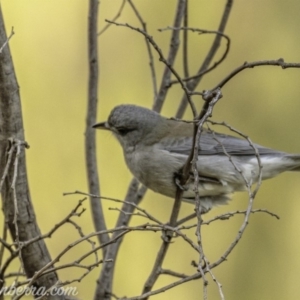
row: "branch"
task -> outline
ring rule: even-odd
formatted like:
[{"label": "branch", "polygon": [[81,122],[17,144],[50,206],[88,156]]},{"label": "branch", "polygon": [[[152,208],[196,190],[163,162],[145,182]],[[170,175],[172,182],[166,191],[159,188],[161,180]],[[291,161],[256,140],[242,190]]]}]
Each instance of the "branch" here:
[{"label": "branch", "polygon": [[251,63],[246,62],[242,65],[238,67],[234,70],[228,75],[211,90],[213,90],[219,87],[221,88],[234,77],[239,73],[244,70],[250,68],[252,68],[260,66],[278,66],[282,68],[282,69],[293,68],[300,68],[300,63],[286,63],[285,64],[284,59],[280,58],[277,60],[267,60],[263,61],[249,62]]},{"label": "branch", "polygon": [[[19,90],[19,88],[16,77],[8,43],[2,14],[0,10],[0,45],[7,44],[2,49],[2,53],[0,56],[0,128],[1,135],[0,142],[0,170],[4,170],[8,167],[2,183],[2,199],[4,215],[13,241],[19,240],[19,244],[23,242],[40,235],[40,230],[37,224],[33,206],[31,200],[28,183],[24,147],[21,147],[17,164],[14,168],[11,164],[7,165],[8,161],[6,156],[9,144],[9,139],[13,138],[14,140],[25,141]],[[31,277],[51,260],[50,255],[44,241],[41,240],[21,250],[21,258],[27,278]],[[37,288],[42,287],[48,288],[58,281],[58,276],[54,271],[34,282],[34,284]],[[57,296],[50,299],[64,299],[64,297]],[[16,156],[15,150],[11,158],[13,161]],[[14,214],[17,206],[18,214]],[[11,188],[13,182],[14,192]]]},{"label": "branch", "polygon": [[[152,36],[151,36],[146,32],[140,28],[134,27],[126,23],[127,24],[113,22],[108,20],[106,20],[106,22],[114,24],[118,26],[128,27],[129,28],[140,33],[145,36],[145,37],[155,49],[159,56],[159,60],[163,63],[165,64],[168,69],[168,73],[173,74],[176,78],[180,84],[185,93],[187,99],[192,109],[194,116],[198,115],[197,114],[195,106],[191,99],[191,95],[185,84],[178,73],[177,72],[169,61],[169,59],[166,59],[163,54],[161,49],[159,47],[154,40]],[[156,101],[153,110],[157,110],[157,107],[159,107],[158,101]],[[164,85],[164,89],[165,88],[169,85]],[[169,83],[169,78],[168,81]]]},{"label": "branch", "polygon": [[[153,107],[153,110],[160,112],[162,108],[164,102],[168,91],[168,86],[170,82],[172,72],[169,66],[173,66],[179,47],[180,43],[179,36],[179,31],[173,31],[171,37],[170,45],[169,50],[167,61],[168,64],[166,66],[162,78],[157,98]],[[178,0],[177,5],[173,27],[180,27],[183,19],[186,8],[186,0]],[[187,99],[189,100],[188,94]]]},{"label": "branch", "polygon": [[[158,92],[156,78],[156,73],[154,65],[154,61],[152,52],[149,41],[145,38],[147,50],[149,58],[149,62],[151,74],[152,81],[154,94],[154,105],[156,100],[158,96]],[[140,14],[131,0],[127,0],[141,24],[144,31],[147,33],[147,28],[146,24]]]},{"label": "branch", "polygon": [[[246,210],[242,211],[237,210],[237,211],[225,213],[224,214],[213,217],[213,218],[206,221],[203,221],[202,225],[208,225],[217,220],[228,220],[232,217],[241,214],[245,215],[247,212]],[[266,209],[253,209],[255,210],[251,210],[251,212],[252,214],[260,212],[268,214],[273,217],[274,217],[278,220],[281,218],[276,214],[271,212]],[[188,229],[189,227],[187,226],[183,229]]]},{"label": "branch", "polygon": [[[159,30],[159,31],[172,30],[179,30],[184,32],[184,33],[189,31],[194,32],[196,32],[200,34],[210,34],[219,35],[226,40],[226,47],[224,52],[220,59],[214,63],[211,67],[201,72],[189,77],[190,76],[185,76],[185,79],[181,79],[185,82],[187,82],[193,79],[196,79],[205,74],[208,73],[214,69],[224,61],[228,54],[230,49],[230,46],[231,42],[229,36],[225,34],[222,32],[212,30],[208,30],[197,28],[187,27],[183,27],[177,28],[168,26],[168,27],[160,29]],[[177,80],[173,80],[175,81],[171,81],[169,87],[174,84],[179,83]]]},{"label": "branch", "polygon": [[0,53],[1,55],[4,48],[8,43],[9,41],[15,33],[14,34],[14,29],[12,26],[11,33],[4,43],[3,44],[0,49]]},{"label": "branch", "polygon": [[128,298],[120,298],[120,300],[138,300],[147,299],[151,296],[161,293],[162,293],[176,286],[183,284],[187,282],[201,278],[201,274],[197,272],[197,273],[194,274],[185,278],[183,278],[170,284],[166,285],[163,287],[156,290],[143,293],[142,295]]},{"label": "branch", "polygon": [[[101,299],[105,300],[110,298],[112,294],[112,284],[115,265],[117,260],[116,259],[123,237],[119,238],[112,244],[107,247],[107,253],[105,259],[113,261],[110,263],[104,263],[98,280],[97,281],[97,285],[94,297],[95,300]],[[131,218],[131,214],[134,210],[136,205],[138,205],[143,198],[146,191],[146,187],[142,186],[139,189],[139,183],[134,177],[129,186],[122,209],[123,212],[127,212],[127,214],[120,214],[115,227],[120,227],[120,226],[129,224]],[[112,234],[112,239],[116,238],[117,233]]]},{"label": "branch", "polygon": [[[199,84],[201,80],[203,77],[202,73],[206,71],[211,63],[219,48],[221,39],[223,37],[219,34],[217,34],[208,53],[201,66],[199,69],[198,74],[202,74],[200,76],[192,80],[187,83],[187,87],[190,91],[194,91]],[[221,20],[217,31],[220,33],[224,33],[226,25],[228,21],[233,2],[233,0],[227,0]],[[182,118],[183,115],[186,109],[188,103],[187,99],[185,95],[182,96],[181,102],[177,111],[176,116],[178,118]],[[179,27],[181,26],[176,26]]]},{"label": "branch", "polygon": [[[82,209],[81,212],[77,212],[82,205],[82,203],[87,199],[81,199],[83,200],[79,200],[79,201],[75,208],[64,218],[58,223],[57,224],[53,226],[53,228],[49,230],[49,232],[39,236],[37,236],[33,238],[22,243],[22,247],[25,247],[37,241],[48,238],[51,238],[54,233],[61,227],[65,224],[68,223],[72,224],[74,227],[74,223],[71,220],[72,217],[76,216],[80,217],[85,210],[86,209]],[[78,230],[79,229],[75,226],[76,229]]]},{"label": "branch", "polygon": [[[126,0],[122,0],[121,6],[120,7],[117,13],[113,19],[112,20],[112,21],[116,21],[121,15],[123,10],[126,3]],[[100,31],[98,34],[98,36],[102,35],[111,25],[112,24],[106,24],[106,26],[103,26],[105,27],[101,30]]]},{"label": "branch", "polygon": [[[188,30],[184,30],[183,33],[183,64],[184,76],[185,78],[189,77],[189,73],[188,54]],[[184,18],[183,24],[184,22],[184,27],[187,28],[188,26],[188,0],[186,0],[186,4]]]},{"label": "branch", "polygon": [[[132,202],[120,200],[115,198],[100,196],[94,195],[87,193],[79,191],[75,191],[75,192],[64,193],[63,196],[70,195],[78,194],[92,197],[97,198],[99,198],[103,200],[114,201],[112,202],[122,203],[131,206],[140,212],[139,216],[142,216],[149,219],[149,220],[161,225],[164,224],[156,218],[145,210],[145,209],[140,208],[138,205]],[[122,213],[127,215],[132,214],[130,215],[135,215],[131,212],[125,211],[122,209],[115,209],[109,208],[112,210],[118,210]]]},{"label": "branch", "polygon": [[[98,0],[90,0],[89,5],[88,34],[88,43],[89,65],[88,99],[85,136],[85,149],[87,173],[89,190],[91,194],[100,195],[100,190],[99,177],[97,169],[96,144],[95,130],[91,127],[96,123],[97,114],[98,92],[98,45],[97,32],[98,10]],[[98,198],[90,197],[90,202],[93,221],[95,230],[97,231],[106,230],[106,227],[103,210],[101,203]],[[109,241],[109,236],[105,234],[98,236],[100,245]],[[103,258],[106,250],[103,247]]]},{"label": "branch", "polygon": [[[163,242],[156,257],[156,259],[154,265],[150,274],[144,286],[143,290],[143,294],[146,294],[151,291],[154,285],[160,274],[159,271],[162,267],[161,267],[169,247],[172,239],[172,231],[170,234],[170,231],[166,231],[165,235],[163,237]],[[181,200],[183,192],[183,190],[178,186],[176,190],[175,202],[174,203],[170,218],[169,225],[171,228],[175,227],[176,223],[178,217],[181,204]]]}]

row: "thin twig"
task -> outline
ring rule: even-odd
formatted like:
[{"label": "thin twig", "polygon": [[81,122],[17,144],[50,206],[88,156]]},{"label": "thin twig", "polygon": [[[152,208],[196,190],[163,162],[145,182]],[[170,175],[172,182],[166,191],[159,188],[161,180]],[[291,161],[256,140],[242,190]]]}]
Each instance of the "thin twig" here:
[{"label": "thin twig", "polygon": [[174,277],[183,278],[187,278],[188,276],[188,275],[181,273],[176,272],[172,270],[165,269],[161,269],[160,272],[160,274],[170,275]]},{"label": "thin twig", "polygon": [[105,20],[106,22],[114,24],[118,26],[120,26],[127,27],[140,33],[145,36],[145,37],[155,49],[159,56],[159,60],[165,64],[166,66],[170,71],[176,78],[180,84],[186,95],[186,97],[192,109],[194,116],[198,115],[197,114],[196,108],[194,104],[191,99],[190,93],[186,86],[186,85],[182,80],[179,74],[164,56],[161,49],[159,47],[154,40],[153,37],[143,30],[126,23],[126,24],[114,22],[107,20]]},{"label": "thin twig", "polygon": [[6,279],[13,277],[19,276],[17,277],[23,276],[21,277],[26,277],[26,274],[25,273],[15,272],[10,272],[12,273],[8,273],[3,277]]},{"label": "thin twig", "polygon": [[252,211],[253,203],[254,199],[262,181],[262,166],[258,150],[249,138],[240,132],[232,128],[230,129],[241,135],[245,137],[248,141],[250,145],[253,149],[255,153],[258,163],[258,177],[256,187],[253,193],[251,190],[251,182],[248,182],[246,178],[242,172],[239,172],[239,169],[236,165],[234,161],[231,159],[224,146],[220,143],[223,149],[224,154],[228,156],[231,160],[231,162],[236,170],[238,171],[243,179],[247,188],[249,197],[248,204],[245,215],[244,220],[239,230],[237,235],[234,240],[228,248],[220,258],[215,262],[209,265],[210,269],[214,268],[227,259],[228,256],[232,251],[240,240],[249,222],[249,218]]},{"label": "thin twig", "polygon": [[[110,295],[112,294],[112,285],[114,270],[116,263],[116,258],[122,242],[124,236],[122,236],[113,243],[107,246],[107,252],[105,260],[113,260],[109,263],[104,263],[102,267],[101,273],[97,281],[97,285],[94,297],[94,299],[110,299]],[[143,198],[147,190],[145,186],[139,187],[139,183],[134,177],[130,184],[122,207],[122,211],[133,212],[135,208],[132,204],[138,205]],[[119,216],[115,227],[118,227],[128,225],[131,218],[131,214],[119,214]],[[116,238],[118,233],[114,232],[112,235],[112,239]]]},{"label": "thin twig", "polygon": [[[14,169],[12,181],[11,186],[13,196],[14,210],[14,215],[13,222],[15,229],[15,243],[17,244],[18,248],[18,249],[22,249],[23,244],[24,243],[20,241],[19,233],[18,220],[19,213],[17,196],[16,185],[18,174],[19,159],[21,152],[21,146],[25,146],[26,148],[27,143],[16,139],[12,139],[12,149],[16,149],[15,157],[14,162]],[[18,252],[19,256],[19,259],[21,264],[22,270],[23,271],[25,272],[24,264],[21,251]]]},{"label": "thin twig", "polygon": [[[112,21],[116,21],[121,15],[123,10],[126,3],[126,0],[122,0],[121,6],[120,7],[117,13],[113,19],[112,20]],[[112,24],[106,24],[103,28],[98,34],[98,36],[102,35],[111,25]]]},{"label": "thin twig", "polygon": [[5,179],[8,173],[9,168],[12,160],[12,156],[14,151],[14,147],[12,141],[13,140],[9,140],[8,142],[8,146],[6,150],[6,162],[3,174],[0,181],[0,192],[2,191],[2,187]]},{"label": "thin twig", "polygon": [[[225,214],[218,215],[210,219],[205,221],[203,220],[201,224],[201,226],[206,225],[210,225],[212,222],[220,220],[221,221],[228,220],[233,217],[237,215],[241,214],[245,215],[247,211],[245,210],[241,211],[237,210],[238,211],[223,213]],[[254,209],[250,212],[253,213],[265,213],[271,216],[276,218],[278,220],[281,218],[276,214],[266,209]],[[178,227],[177,226],[178,230],[189,230],[189,229],[197,227],[197,224],[192,224],[190,225],[185,225]],[[196,215],[197,214],[194,214],[194,218]]]},{"label": "thin twig", "polygon": [[[171,242],[172,238],[172,231],[171,233],[166,231],[164,236],[163,237],[163,241],[159,251],[156,257],[156,259],[154,265],[150,274],[144,286],[143,290],[143,294],[144,294],[150,291],[158,278],[159,274],[158,270],[160,270],[165,257]],[[183,191],[179,186],[177,186],[176,191],[175,199],[170,218],[169,223],[170,227],[175,227],[179,213]],[[181,178],[180,184],[184,185],[185,183],[185,178]]]},{"label": "thin twig", "polygon": [[[171,78],[172,72],[168,66],[166,66],[163,73],[159,90],[157,98],[153,107],[153,110],[160,112],[167,95],[169,89],[168,86],[170,82]],[[169,51],[167,61],[169,65],[173,66],[177,55],[180,43],[180,33],[177,31],[172,31],[170,42]],[[182,19],[183,19],[186,6],[186,0],[178,0],[177,5],[173,27],[180,27],[182,23]],[[187,97],[187,101],[190,99]]]},{"label": "thin twig", "polygon": [[[224,126],[231,130],[231,131],[236,133],[241,136],[248,141],[250,147],[254,150],[255,156],[257,160],[258,164],[258,177],[255,190],[252,193],[254,198],[258,191],[262,181],[262,168],[263,168],[260,157],[258,149],[256,147],[248,136],[244,134],[240,131],[234,128],[225,122],[217,123],[218,122],[208,121],[212,124],[216,124]],[[226,154],[226,149],[224,153]]]},{"label": "thin twig", "polygon": [[[241,211],[237,210],[238,211],[224,213],[224,214],[216,216],[206,221],[203,221],[202,225],[208,225],[215,221],[220,220],[228,220],[232,217],[241,214],[245,215],[248,212],[245,210]],[[273,217],[274,217],[279,220],[280,218],[278,215],[265,209],[255,209],[250,211],[252,212],[250,213],[264,213],[268,214]],[[185,229],[189,229],[187,225]]]},{"label": "thin twig", "polygon": [[10,256],[9,256],[1,267],[0,274],[0,279],[5,277],[4,276],[4,275],[7,269],[10,265],[13,260],[17,257],[18,257],[19,252],[17,251],[13,251],[15,252],[11,252]]},{"label": "thin twig", "polygon": [[[75,192],[70,192],[62,194],[64,195],[64,196],[77,194],[84,195],[92,197],[97,198],[104,200],[107,200],[119,203],[127,204],[134,207],[136,209],[142,213],[141,216],[143,216],[156,223],[162,225],[163,223],[157,219],[152,215],[149,213],[144,209],[140,208],[137,204],[130,202],[114,198],[111,197],[99,196],[92,194],[79,191],[73,191]],[[131,212],[127,212],[122,209],[120,209],[121,212],[125,214],[129,214],[133,215],[134,214],[130,211]]]},{"label": "thin twig", "polygon": [[[79,265],[81,264],[79,263],[85,259],[96,251],[100,250],[102,248],[114,243],[123,236],[128,233],[132,231],[148,231],[155,232],[164,230],[164,226],[154,224],[150,224],[146,223],[138,226],[133,226],[131,227],[127,226],[123,226],[99,232],[94,232],[84,236],[75,241],[67,246],[50,262],[37,272],[35,273],[33,277],[22,282],[18,285],[28,284],[29,288],[35,280],[41,276],[53,271],[53,270],[57,270],[69,267],[73,264],[73,266],[88,269],[90,266]],[[84,254],[79,258],[70,264],[68,264],[56,267],[53,267],[56,262],[57,262],[67,253],[73,248],[79,244],[87,240],[100,234],[104,234],[106,233],[118,233],[106,244],[100,245]],[[101,262],[97,261],[92,265],[97,264]]]},{"label": "thin twig", "polygon": [[14,30],[14,28],[12,27],[10,35],[8,36],[6,41],[5,42],[1,47],[0,50],[0,54],[1,54],[4,48],[8,43],[9,41],[15,33]]},{"label": "thin twig", "polygon": [[215,91],[214,97],[207,101],[198,118],[199,121],[194,125],[193,143],[192,150],[183,169],[185,176],[189,176],[190,170],[193,172],[194,178],[195,205],[196,215],[198,220],[197,224],[196,233],[198,245],[198,250],[200,254],[199,259],[198,265],[198,269],[203,279],[203,296],[205,300],[207,297],[207,288],[208,282],[205,276],[205,271],[202,266],[203,262],[209,272],[209,264],[204,254],[201,233],[201,225],[202,221],[201,210],[201,205],[199,191],[198,187],[199,179],[199,173],[197,164],[201,135],[203,128],[203,126],[206,121],[212,114],[213,108],[222,96],[220,89]]},{"label": "thin twig", "polygon": [[217,285],[219,293],[221,300],[225,300],[224,294],[223,292],[222,285],[216,278],[212,271],[208,268],[208,271],[211,276],[213,280]]},{"label": "thin twig", "polygon": [[25,247],[37,241],[48,238],[51,238],[54,233],[61,227],[65,224],[68,223],[75,225],[69,220],[73,217],[76,216],[80,217],[83,212],[85,211],[84,209],[79,213],[77,212],[81,207],[86,198],[83,199],[78,201],[78,203],[74,209],[64,218],[58,223],[51,228],[48,232],[44,234],[33,238],[24,242],[23,243],[22,247]]},{"label": "thin twig", "polygon": [[[184,30],[183,33],[183,63],[184,77],[187,78],[189,77],[189,73],[188,54],[188,30]],[[186,29],[188,26],[188,0],[186,0],[185,12],[184,17],[183,24]]]},{"label": "thin twig", "polygon": [[[199,69],[200,70],[196,73],[199,74],[203,74],[198,77],[192,80],[187,82],[187,86],[190,91],[194,91],[199,84],[202,78],[204,73],[208,68],[217,52],[219,48],[222,37],[220,34],[217,34],[214,40],[210,49],[207,54],[207,55]],[[227,0],[219,26],[217,31],[220,33],[224,33],[226,25],[228,21],[233,2],[233,0]],[[181,102],[177,111],[176,116],[178,118],[182,118],[188,104],[188,102],[185,95],[182,96]]]},{"label": "thin twig", "polygon": [[196,213],[193,213],[177,221],[176,226],[178,226],[190,220],[195,218],[196,217]]},{"label": "thin twig", "polygon": [[[157,98],[158,96],[158,91],[156,77],[156,73],[155,69],[153,56],[152,49],[151,50],[150,44],[147,38],[145,38],[147,50],[149,58],[149,63],[151,75],[152,82],[154,95],[154,102]],[[129,4],[132,8],[134,12],[141,24],[144,31],[147,32],[147,27],[146,23],[139,12],[136,7],[131,0],[127,0]]]},{"label": "thin twig", "polygon": [[213,90],[217,87],[222,87],[234,77],[243,70],[260,66],[278,66],[282,68],[282,69],[293,68],[300,68],[300,63],[286,63],[285,64],[284,59],[281,58],[277,60],[269,60],[250,62],[251,63],[246,62],[242,65],[238,67],[235,69],[220,82],[211,90]]},{"label": "thin twig", "polygon": [[125,298],[120,298],[120,300],[138,300],[147,299],[151,296],[161,293],[162,293],[181,284],[183,284],[190,281],[201,278],[201,274],[198,272],[194,274],[185,278],[183,278],[170,284],[163,286],[163,287],[156,290],[151,291],[141,294],[143,295],[133,297]]},{"label": "thin twig", "polygon": [[7,226],[5,222],[4,221],[3,227],[3,231],[2,238],[0,237],[1,248],[0,251],[0,267],[2,264],[3,258],[5,250],[6,249],[11,253],[13,252],[11,248],[11,245],[8,244],[6,240],[7,238]]},{"label": "thin twig", "polygon": [[[176,28],[168,26],[168,27],[160,29],[159,30],[159,31],[172,30],[180,30],[184,32],[191,31],[191,32],[195,32],[201,34],[212,34],[219,35],[226,40],[226,47],[224,52],[219,60],[214,63],[211,67],[199,73],[199,71],[196,75],[190,76],[191,77],[185,75],[185,79],[181,79],[186,82],[191,80],[196,79],[213,70],[225,60],[229,52],[230,48],[230,44],[231,42],[229,36],[221,32],[213,30],[208,30],[197,28],[188,27],[184,27]],[[179,82],[175,80],[170,82],[170,86],[173,84],[179,83]]]}]

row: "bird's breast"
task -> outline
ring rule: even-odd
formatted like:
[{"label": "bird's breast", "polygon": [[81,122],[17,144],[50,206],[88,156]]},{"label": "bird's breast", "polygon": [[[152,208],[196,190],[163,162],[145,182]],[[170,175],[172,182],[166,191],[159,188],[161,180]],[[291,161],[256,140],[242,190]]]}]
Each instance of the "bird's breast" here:
[{"label": "bird's breast", "polygon": [[172,197],[175,195],[176,187],[174,183],[174,179],[175,173],[179,171],[182,167],[185,161],[184,159],[179,159],[171,155],[165,151],[154,146],[155,147],[149,147],[137,148],[133,151],[125,153],[125,159],[128,167],[134,176],[143,184],[147,187],[159,193]]}]

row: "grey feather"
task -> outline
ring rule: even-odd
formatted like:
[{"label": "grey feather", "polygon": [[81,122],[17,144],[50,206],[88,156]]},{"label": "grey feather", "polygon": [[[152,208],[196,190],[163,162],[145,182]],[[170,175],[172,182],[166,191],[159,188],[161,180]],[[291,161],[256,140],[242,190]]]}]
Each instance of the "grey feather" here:
[{"label": "grey feather", "polygon": [[[276,155],[280,156],[285,155],[285,153],[261,146],[257,144],[251,144],[245,139],[238,138],[233,136],[223,134],[215,132],[210,132],[205,130],[200,136],[200,144],[198,150],[198,155],[225,155],[224,148],[229,155],[240,156],[255,156],[255,151],[254,147],[257,149],[260,155]],[[172,144],[168,142],[168,138],[162,141],[166,150],[172,153],[184,154],[188,156],[191,151],[192,145],[192,137],[182,137],[184,138],[178,139],[176,144]]]}]

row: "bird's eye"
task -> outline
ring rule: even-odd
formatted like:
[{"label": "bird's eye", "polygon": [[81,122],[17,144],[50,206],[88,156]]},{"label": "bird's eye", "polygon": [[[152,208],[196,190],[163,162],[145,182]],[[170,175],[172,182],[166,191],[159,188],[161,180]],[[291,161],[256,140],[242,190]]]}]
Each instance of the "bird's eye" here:
[{"label": "bird's eye", "polygon": [[116,128],[118,132],[121,136],[125,136],[126,134],[136,129],[123,127],[119,127],[117,128]]}]

